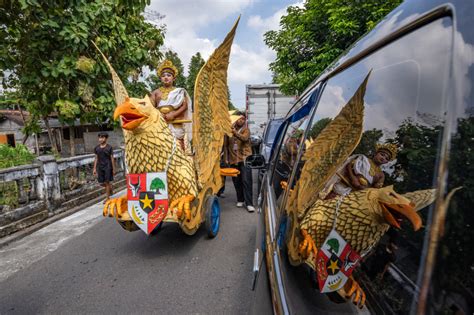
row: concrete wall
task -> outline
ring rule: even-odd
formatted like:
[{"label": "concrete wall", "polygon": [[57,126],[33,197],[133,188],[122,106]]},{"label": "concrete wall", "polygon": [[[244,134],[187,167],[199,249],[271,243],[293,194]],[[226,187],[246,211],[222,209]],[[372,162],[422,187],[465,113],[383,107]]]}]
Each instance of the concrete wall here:
[{"label": "concrete wall", "polygon": [[[85,150],[84,139],[82,138],[76,138],[74,139],[75,147],[75,154],[78,155],[87,153],[91,153]],[[70,156],[70,140],[66,140],[64,139],[62,140],[63,146],[61,152],[62,157],[63,156]]]},{"label": "concrete wall", "polygon": [[[103,191],[92,174],[92,168],[95,158],[93,154],[55,160],[54,156],[48,155],[38,157],[33,164],[14,167],[0,170],[0,182],[16,187],[17,197],[17,202],[0,204],[0,238],[64,211],[72,207],[80,205],[103,193]],[[117,169],[117,175],[113,183],[115,188],[125,186],[125,170],[124,155],[122,150],[114,150]],[[25,182],[30,183],[25,186]]]},{"label": "concrete wall", "polygon": [[[14,134],[15,142],[17,144],[22,144],[22,143],[24,136],[22,132],[21,131],[22,126],[20,126],[10,120],[7,120],[0,122],[0,134]],[[25,144],[29,150],[33,153],[35,152],[35,141],[34,136],[30,136],[25,143]]]}]

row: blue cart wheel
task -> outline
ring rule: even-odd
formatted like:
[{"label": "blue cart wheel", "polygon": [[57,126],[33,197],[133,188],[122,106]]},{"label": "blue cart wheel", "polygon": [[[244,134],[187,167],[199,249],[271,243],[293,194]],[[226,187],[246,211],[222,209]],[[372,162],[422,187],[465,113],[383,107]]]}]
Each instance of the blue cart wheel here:
[{"label": "blue cart wheel", "polygon": [[220,225],[220,207],[219,202],[217,196],[212,195],[207,198],[205,205],[206,209],[205,218],[205,225],[207,233],[209,238],[214,238],[218,233]]}]

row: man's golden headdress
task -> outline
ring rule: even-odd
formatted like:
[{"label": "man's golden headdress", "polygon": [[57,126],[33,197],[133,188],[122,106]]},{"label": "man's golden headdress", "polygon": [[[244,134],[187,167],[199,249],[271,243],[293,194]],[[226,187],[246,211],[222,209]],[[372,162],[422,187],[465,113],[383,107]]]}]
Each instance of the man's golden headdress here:
[{"label": "man's golden headdress", "polygon": [[174,65],[171,60],[167,59],[159,66],[158,70],[157,68],[158,75],[162,76],[161,75],[162,73],[166,71],[168,71],[172,73],[175,78],[177,76],[179,72],[177,68]]},{"label": "man's golden headdress", "polygon": [[390,157],[390,161],[394,160],[396,157],[398,149],[396,145],[392,143],[387,143],[383,144],[375,144],[376,152],[382,151],[387,153]]}]

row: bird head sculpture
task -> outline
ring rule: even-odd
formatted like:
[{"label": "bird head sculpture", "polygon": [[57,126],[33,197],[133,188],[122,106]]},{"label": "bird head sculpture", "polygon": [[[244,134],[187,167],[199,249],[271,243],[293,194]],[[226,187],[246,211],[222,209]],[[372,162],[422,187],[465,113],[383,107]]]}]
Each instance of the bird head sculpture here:
[{"label": "bird head sculpture", "polygon": [[366,208],[373,212],[374,220],[375,222],[379,222],[383,224],[387,224],[400,230],[403,220],[408,220],[412,225],[414,230],[416,231],[420,229],[422,224],[421,218],[416,211],[416,204],[402,195],[395,192],[392,185],[377,189],[368,189],[367,197],[371,206]]},{"label": "bird head sculpture", "polygon": [[116,107],[114,114],[114,120],[120,119],[121,125],[125,132],[139,133],[146,132],[153,125],[162,130],[167,129],[167,125],[160,113],[153,105],[149,97],[145,96],[143,99],[135,98],[129,98],[127,97],[123,103]]}]

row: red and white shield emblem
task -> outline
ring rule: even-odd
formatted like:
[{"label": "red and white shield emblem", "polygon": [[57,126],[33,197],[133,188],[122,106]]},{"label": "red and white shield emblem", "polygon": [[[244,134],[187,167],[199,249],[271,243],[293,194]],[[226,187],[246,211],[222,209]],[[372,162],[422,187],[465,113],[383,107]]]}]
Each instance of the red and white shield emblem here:
[{"label": "red and white shield emblem", "polygon": [[328,236],[317,254],[316,261],[316,268],[320,291],[323,293],[336,291],[342,288],[347,281],[352,272],[359,262],[361,258],[359,254],[353,250],[350,246],[342,237],[342,236],[333,229]]},{"label": "red and white shield emblem", "polygon": [[127,186],[128,212],[133,220],[146,234],[150,234],[162,221],[165,217],[168,211],[168,189],[166,173],[164,172],[157,173],[129,174],[127,176]]}]

